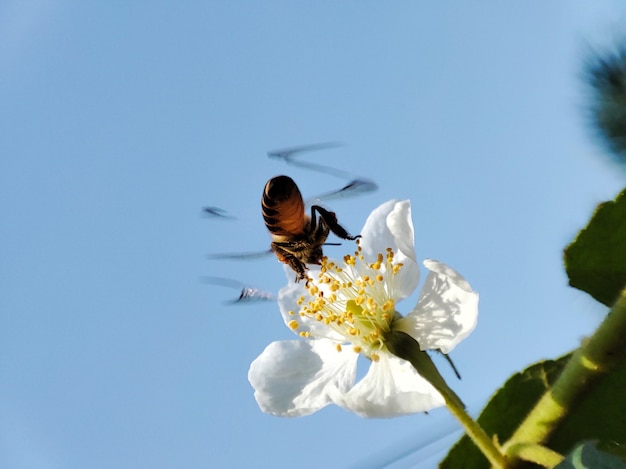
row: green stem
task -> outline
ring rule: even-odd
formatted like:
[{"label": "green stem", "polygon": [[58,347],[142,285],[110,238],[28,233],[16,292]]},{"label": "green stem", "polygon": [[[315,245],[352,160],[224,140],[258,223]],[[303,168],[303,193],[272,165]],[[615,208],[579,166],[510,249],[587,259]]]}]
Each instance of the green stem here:
[{"label": "green stem", "polygon": [[547,467],[552,468],[560,463],[565,459],[562,455],[544,446],[532,444],[519,443],[508,448],[507,455],[512,460],[519,459],[531,462],[543,467]]},{"label": "green stem", "polygon": [[553,432],[567,415],[580,397],[593,386],[596,381],[621,362],[624,358],[624,337],[626,337],[626,289],[624,289],[617,302],[594,334],[583,343],[565,366],[562,372],[550,389],[548,389],[508,441],[503,446],[506,455],[512,455],[512,449],[520,444],[529,445],[541,445],[546,443]]},{"label": "green stem", "polygon": [[506,468],[506,459],[491,439],[479,425],[468,414],[462,401],[447,384],[426,352],[421,350],[416,340],[404,332],[392,331],[387,334],[385,343],[391,353],[410,362],[420,375],[428,381],[443,397],[449,410],[459,421],[468,435],[494,467],[499,468]]}]

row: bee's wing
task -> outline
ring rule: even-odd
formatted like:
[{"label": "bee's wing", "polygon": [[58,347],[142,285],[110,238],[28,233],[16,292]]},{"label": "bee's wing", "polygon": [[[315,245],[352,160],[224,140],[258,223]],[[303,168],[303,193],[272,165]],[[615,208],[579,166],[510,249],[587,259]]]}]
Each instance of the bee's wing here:
[{"label": "bee's wing", "polygon": [[325,142],[321,143],[304,145],[277,150],[269,151],[268,156],[272,158],[281,159],[286,163],[295,166],[335,176],[349,180],[354,177],[351,173],[327,166],[319,164],[296,160],[296,157],[301,153],[338,147],[343,144],[336,142]]},{"label": "bee's wing", "polygon": [[274,158],[288,160],[292,159],[296,154],[304,152],[313,151],[337,147],[343,145],[338,142],[322,142],[320,143],[310,144],[269,151],[268,154],[269,157]]},{"label": "bee's wing", "polygon": [[247,260],[265,257],[273,253],[274,252],[270,249],[262,251],[255,251],[232,253],[210,254],[206,255],[210,259],[223,260],[221,259]]},{"label": "bee's wing", "polygon": [[343,187],[337,190],[324,193],[307,200],[307,206],[317,202],[324,202],[330,200],[355,196],[374,191],[378,189],[377,183],[367,179],[354,179]]},{"label": "bee's wing", "polygon": [[212,206],[208,206],[202,208],[203,214],[209,217],[213,218],[232,219],[237,218],[231,215],[225,210],[218,207]]},{"label": "bee's wing", "polygon": [[235,304],[256,302],[265,301],[275,301],[276,297],[272,293],[251,287],[237,280],[227,278],[206,276],[202,278],[204,282],[210,284],[240,290],[239,298],[226,302],[228,304]]}]

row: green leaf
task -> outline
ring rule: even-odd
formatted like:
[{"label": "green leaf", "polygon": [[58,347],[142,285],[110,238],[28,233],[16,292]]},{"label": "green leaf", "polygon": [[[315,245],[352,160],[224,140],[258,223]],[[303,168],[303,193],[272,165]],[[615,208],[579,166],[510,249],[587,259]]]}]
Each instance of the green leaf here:
[{"label": "green leaf", "polygon": [[598,450],[593,443],[587,442],[575,448],[562,463],[558,464],[554,469],[626,469],[626,464],[620,459],[616,457]]},{"label": "green leaf", "polygon": [[608,306],[612,306],[621,291],[626,285],[626,189],[615,200],[603,203],[598,206],[588,225],[578,235],[574,241],[564,251],[565,266],[570,285],[588,293],[597,300]]},{"label": "green leaf", "polygon": [[[558,376],[570,355],[568,355],[557,360],[542,361],[531,366],[522,372],[514,374],[490,400],[478,418],[478,422],[488,435],[497,435],[498,441],[503,442],[509,438],[538,400]],[[460,467],[483,468],[489,468],[490,464],[473,443],[467,436],[463,436],[451,450],[439,467],[444,468],[455,469]]]}]

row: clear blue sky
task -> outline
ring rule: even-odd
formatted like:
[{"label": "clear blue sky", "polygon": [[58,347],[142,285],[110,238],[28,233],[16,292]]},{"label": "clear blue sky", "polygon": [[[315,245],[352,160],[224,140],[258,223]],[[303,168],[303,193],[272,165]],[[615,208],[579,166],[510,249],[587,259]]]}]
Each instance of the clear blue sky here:
[{"label": "clear blue sky", "polygon": [[[586,126],[581,68],[589,44],[602,45],[622,34],[626,10],[621,1],[485,2],[315,2],[293,1],[246,2],[30,1],[4,0],[0,11],[0,468],[158,468],[253,467],[263,462],[278,467],[373,467],[454,427],[444,410],[392,420],[365,420],[334,407],[302,419],[280,419],[260,413],[247,380],[248,365],[270,341],[291,337],[274,304],[229,308],[222,303],[237,292],[202,284],[202,275],[221,275],[276,292],[286,280],[275,258],[240,263],[207,260],[206,253],[268,248],[269,240],[260,215],[260,194],[267,178],[283,173],[293,176],[306,196],[336,188],[343,180],[290,167],[265,157],[271,148],[325,141],[341,141],[347,145],[310,156],[377,181],[379,192],[331,204],[348,230],[358,232],[371,209],[391,197],[412,199],[417,256],[440,259],[461,272],[481,295],[479,328],[451,354],[464,378],[459,383],[443,365],[455,391],[476,411],[507,376],[532,362],[569,352],[600,319],[604,310],[590,298],[566,286],[560,251],[585,223],[597,203],[615,197],[626,178],[604,158]],[[200,215],[203,205],[217,205],[238,216],[233,222],[209,220]],[[414,297],[398,308],[408,312]],[[424,461],[422,467],[433,467],[437,458]]]}]

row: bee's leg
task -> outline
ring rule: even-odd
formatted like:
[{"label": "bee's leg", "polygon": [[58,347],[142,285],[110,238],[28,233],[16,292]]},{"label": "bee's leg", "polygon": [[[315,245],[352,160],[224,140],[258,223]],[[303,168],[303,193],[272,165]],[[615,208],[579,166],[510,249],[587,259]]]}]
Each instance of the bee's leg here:
[{"label": "bee's leg", "polygon": [[361,237],[360,235],[354,236],[350,235],[342,226],[338,224],[337,218],[334,212],[331,212],[317,205],[313,205],[311,208],[311,221],[312,231],[314,231],[316,227],[317,219],[315,212],[317,211],[322,219],[325,223],[335,235],[342,239],[350,240],[354,240]]},{"label": "bee's leg", "polygon": [[299,280],[307,279],[306,271],[308,270],[307,266],[303,263],[288,250],[283,247],[278,243],[272,243],[272,249],[276,254],[279,261],[285,263],[297,274],[296,281],[297,282],[301,281]]}]

